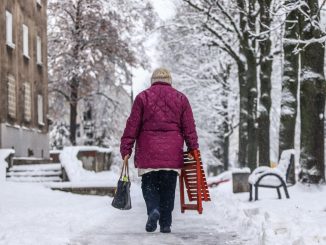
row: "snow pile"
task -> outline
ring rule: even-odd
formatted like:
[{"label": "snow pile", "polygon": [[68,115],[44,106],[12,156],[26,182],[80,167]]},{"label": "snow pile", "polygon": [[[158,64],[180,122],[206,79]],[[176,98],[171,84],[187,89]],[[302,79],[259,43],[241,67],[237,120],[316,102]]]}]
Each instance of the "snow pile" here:
[{"label": "snow pile", "polygon": [[290,199],[278,199],[276,190],[267,188],[259,189],[260,200],[249,202],[249,193],[232,194],[232,181],[222,183],[216,188],[210,190],[216,193],[220,207],[224,212],[227,227],[234,225],[240,234],[242,234],[244,239],[256,238],[250,244],[269,245],[313,245],[326,244],[326,235],[324,231],[326,224],[326,185],[313,185],[309,186],[299,183],[294,186],[289,188]]},{"label": "snow pile", "polygon": [[80,151],[90,151],[107,152],[111,152],[111,148],[102,148],[94,146],[76,146],[74,147],[65,147],[62,151],[60,155],[60,161],[66,172],[70,181],[75,183],[75,184],[83,182],[87,182],[94,185],[97,183],[102,186],[106,184],[110,186],[115,185],[117,180],[116,175],[110,171],[105,171],[97,173],[93,171],[89,171],[83,168],[83,163],[76,157]]},{"label": "snow pile", "polygon": [[0,182],[2,182],[6,181],[6,169],[8,168],[8,164],[6,160],[7,158],[10,154],[14,154],[16,152],[12,149],[0,149]]},{"label": "snow pile", "polygon": [[[247,211],[243,203],[239,202],[237,195],[232,193],[233,188],[232,185],[232,181],[228,181],[220,184],[217,188],[210,189],[211,194],[212,198],[212,202],[216,202],[217,206],[216,208],[220,210],[223,214],[223,217],[219,217],[220,221],[227,230],[231,229],[235,229],[241,236],[244,241],[246,241],[241,244],[246,245],[262,245],[262,232],[261,232],[264,221],[263,219],[259,220],[259,219],[252,220],[252,214],[256,212],[253,210]],[[232,176],[231,171],[227,171],[231,174],[228,174]]]},{"label": "snow pile", "polygon": [[249,168],[245,167],[246,168],[233,168],[232,170],[226,171],[225,171],[217,176],[207,177],[208,184],[215,182],[213,183],[219,182],[223,182],[228,180],[232,180],[232,174],[235,173],[235,174],[242,173],[249,173],[251,172]]},{"label": "snow pile", "polygon": [[96,226],[97,224],[105,221],[114,211],[110,206],[108,197],[88,196],[79,195],[57,191],[53,191],[39,184],[6,182],[1,184],[0,193],[0,213],[1,217],[0,222],[0,245],[19,245],[46,244],[51,245],[66,244],[70,244],[69,238],[88,228]]}]

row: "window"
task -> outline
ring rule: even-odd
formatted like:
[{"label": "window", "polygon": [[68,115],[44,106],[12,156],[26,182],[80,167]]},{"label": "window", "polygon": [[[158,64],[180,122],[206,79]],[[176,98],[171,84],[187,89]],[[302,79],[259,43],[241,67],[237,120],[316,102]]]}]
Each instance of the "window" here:
[{"label": "window", "polygon": [[15,48],[15,46],[13,42],[13,27],[12,14],[10,12],[6,11],[6,42],[7,46],[12,47],[10,48]]},{"label": "window", "polygon": [[29,122],[30,120],[31,122],[31,87],[30,83],[26,82],[24,85],[24,119]]},{"label": "window", "polygon": [[38,121],[39,125],[44,125],[43,114],[43,97],[42,95],[38,95],[38,101],[37,105],[38,109]]},{"label": "window", "polygon": [[28,39],[28,27],[25,25],[23,25],[23,55],[27,58],[29,59],[30,58],[29,55],[29,49],[28,44],[29,46]]},{"label": "window", "polygon": [[36,0],[36,3],[38,7],[42,7],[42,0]]},{"label": "window", "polygon": [[16,118],[16,85],[14,76],[10,75],[8,77],[8,113],[10,117],[15,118]]},{"label": "window", "polygon": [[38,35],[37,38],[36,43],[37,59],[37,63],[38,65],[42,65],[42,46],[41,39]]}]

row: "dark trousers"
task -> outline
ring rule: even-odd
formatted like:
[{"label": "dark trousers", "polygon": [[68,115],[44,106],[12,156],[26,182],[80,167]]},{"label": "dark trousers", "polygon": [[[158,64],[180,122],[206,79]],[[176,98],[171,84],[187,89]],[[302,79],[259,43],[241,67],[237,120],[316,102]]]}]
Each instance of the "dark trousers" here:
[{"label": "dark trousers", "polygon": [[172,222],[172,212],[174,208],[175,192],[178,172],[172,171],[159,170],[161,171],[153,171],[142,175],[142,190],[143,196],[145,200],[147,208],[147,212],[148,216],[155,208],[160,212],[160,218],[159,222],[160,226],[171,226]]}]

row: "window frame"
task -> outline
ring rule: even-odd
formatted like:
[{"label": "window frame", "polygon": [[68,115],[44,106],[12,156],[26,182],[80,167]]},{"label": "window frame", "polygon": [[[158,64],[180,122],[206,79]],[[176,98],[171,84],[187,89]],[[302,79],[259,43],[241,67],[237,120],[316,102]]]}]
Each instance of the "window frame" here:
[{"label": "window frame", "polygon": [[15,45],[13,41],[13,16],[11,12],[7,10],[5,11],[6,25],[6,45],[9,47],[13,49],[15,48]]},{"label": "window frame", "polygon": [[30,59],[29,52],[29,29],[27,25],[23,24],[23,56],[27,58],[28,59]]},{"label": "window frame", "polygon": [[36,0],[36,6],[40,7],[41,9],[42,5],[42,0]]},{"label": "window frame", "polygon": [[40,94],[38,94],[37,97],[37,111],[38,123],[40,126],[44,126],[45,125],[44,120],[44,108],[43,101],[44,103],[43,96]]},{"label": "window frame", "polygon": [[36,37],[36,64],[41,66],[43,65],[42,58],[42,40],[40,36],[38,34]]}]

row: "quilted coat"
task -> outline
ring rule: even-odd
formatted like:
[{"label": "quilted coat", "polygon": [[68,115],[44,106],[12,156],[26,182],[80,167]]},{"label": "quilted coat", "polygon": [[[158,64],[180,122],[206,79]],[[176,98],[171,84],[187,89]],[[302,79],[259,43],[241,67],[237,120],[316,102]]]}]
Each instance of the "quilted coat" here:
[{"label": "quilted coat", "polygon": [[198,140],[192,110],[188,100],[186,96],[172,87],[169,83],[159,82],[154,82],[151,87],[141,93],[136,97],[121,140],[120,151],[123,159],[127,154],[131,155],[134,143],[136,140],[135,155],[135,166],[139,168],[173,168],[177,169],[183,167],[183,146],[185,140],[188,150],[198,149]]}]

